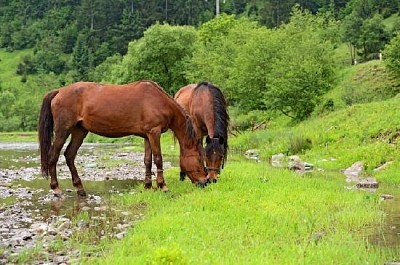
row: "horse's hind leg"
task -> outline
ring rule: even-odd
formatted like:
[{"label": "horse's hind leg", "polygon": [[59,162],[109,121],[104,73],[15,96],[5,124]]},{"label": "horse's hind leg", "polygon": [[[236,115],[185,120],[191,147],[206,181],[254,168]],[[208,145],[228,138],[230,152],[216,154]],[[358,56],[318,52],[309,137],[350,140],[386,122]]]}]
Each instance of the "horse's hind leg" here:
[{"label": "horse's hind leg", "polygon": [[144,160],[145,168],[145,172],[144,187],[148,189],[152,188],[152,174],[151,170],[152,164],[152,152],[149,140],[145,138],[144,140],[145,150]]},{"label": "horse's hind leg", "polygon": [[159,132],[153,132],[149,134],[148,133],[148,137],[151,148],[153,155],[154,162],[157,168],[157,183],[158,187],[164,191],[168,191],[168,188],[164,180],[163,171],[163,163],[161,151],[160,139],[161,133]]},{"label": "horse's hind leg", "polygon": [[86,193],[84,189],[76,168],[74,163],[78,150],[83,142],[83,141],[86,136],[88,132],[87,130],[81,127],[77,126],[72,130],[71,135],[71,140],[67,147],[65,152],[64,153],[67,165],[68,166],[71,173],[73,186],[77,189],[77,192],[79,196],[86,196]]},{"label": "horse's hind leg", "polygon": [[57,132],[56,131],[54,140],[50,150],[49,167],[49,173],[51,177],[50,186],[53,191],[55,196],[59,197],[63,194],[59,186],[57,178],[56,166],[58,161],[61,150],[65,142],[69,135],[69,133],[65,132]]}]

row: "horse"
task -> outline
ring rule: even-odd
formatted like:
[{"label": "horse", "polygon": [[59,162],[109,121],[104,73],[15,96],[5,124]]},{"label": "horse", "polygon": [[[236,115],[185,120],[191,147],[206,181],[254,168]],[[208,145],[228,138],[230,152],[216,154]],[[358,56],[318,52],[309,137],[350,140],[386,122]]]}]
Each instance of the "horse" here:
[{"label": "horse", "polygon": [[[206,169],[208,173],[207,178],[208,182],[217,182],[217,178],[220,173],[221,168],[223,169],[227,154],[228,146],[228,130],[230,118],[227,109],[227,104],[224,96],[220,89],[211,83],[206,81],[195,84],[189,84],[179,89],[175,95],[174,98],[184,109],[191,116],[198,140],[202,147],[204,136],[206,136],[206,143],[205,150],[203,148],[203,156],[205,152]],[[181,180],[184,180],[185,174],[181,174]]]},{"label": "horse", "polygon": [[79,196],[87,196],[74,163],[77,152],[88,132],[111,138],[116,138],[132,135],[144,138],[144,160],[145,170],[144,187],[148,189],[152,188],[151,170],[153,157],[157,170],[156,175],[156,181],[159,188],[164,191],[168,191],[163,174],[163,164],[160,141],[161,134],[171,129],[180,146],[180,165],[181,171],[187,173],[192,183],[203,187],[207,184],[204,162],[191,120],[182,108],[154,81],[142,80],[131,83],[120,85],[102,84],[91,82],[79,82],[45,93],[40,111],[38,129],[41,170],[43,177],[51,177],[50,186],[56,196],[63,196],[57,180],[56,165],[63,146],[69,136],[72,136],[65,150],[64,155],[72,177],[72,182]]}]

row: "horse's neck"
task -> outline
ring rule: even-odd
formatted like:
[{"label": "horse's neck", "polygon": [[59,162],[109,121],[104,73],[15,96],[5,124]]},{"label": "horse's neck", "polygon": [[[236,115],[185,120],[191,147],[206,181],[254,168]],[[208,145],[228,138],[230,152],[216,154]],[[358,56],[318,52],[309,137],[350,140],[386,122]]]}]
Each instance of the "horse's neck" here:
[{"label": "horse's neck", "polygon": [[182,151],[193,146],[193,144],[190,140],[190,136],[186,134],[186,116],[177,115],[176,116],[172,121],[170,128],[171,129],[178,140],[180,147],[181,151]]}]

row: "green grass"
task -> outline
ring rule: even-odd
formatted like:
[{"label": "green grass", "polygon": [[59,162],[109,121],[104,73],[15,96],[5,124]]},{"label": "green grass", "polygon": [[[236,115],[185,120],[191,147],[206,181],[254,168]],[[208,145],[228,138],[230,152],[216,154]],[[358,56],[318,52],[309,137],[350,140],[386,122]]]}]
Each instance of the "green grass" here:
[{"label": "green grass", "polygon": [[32,54],[32,49],[21,50],[10,52],[5,51],[4,49],[0,49],[0,84],[5,87],[17,87],[21,86],[21,76],[17,75],[16,72],[17,67],[23,57],[27,55]]},{"label": "green grass", "polygon": [[[243,150],[244,147],[260,149],[261,160],[266,161],[274,154],[281,153],[289,153],[292,138],[300,137],[311,140],[311,148],[299,154],[304,160],[324,169],[339,171],[348,167],[357,161],[363,161],[365,166],[366,174],[391,183],[398,183],[397,175],[400,171],[400,151],[398,147],[400,128],[400,97],[396,97],[390,100],[363,104],[357,104],[331,113],[322,117],[314,117],[294,127],[285,127],[278,129],[265,130],[251,133],[249,132],[241,134],[232,140],[231,147]],[[389,161],[394,163],[389,167],[391,174],[385,172],[373,172],[374,169]]]},{"label": "green grass", "polygon": [[[389,99],[399,92],[398,84],[389,76],[385,69],[384,63],[378,60],[375,60],[342,69],[339,73],[337,79],[340,80],[334,89],[333,89],[323,96],[325,101],[331,99],[334,103],[334,107],[336,110],[355,104],[362,103],[366,103],[374,101],[380,101]],[[320,112],[319,107],[316,112]]]},{"label": "green grass", "polygon": [[344,190],[344,180],[324,173],[307,175],[302,177],[286,170],[276,170],[263,163],[249,161],[231,162],[223,172],[220,182],[203,189],[198,189],[187,182],[181,183],[177,180],[178,172],[175,168],[167,172],[167,183],[172,191],[168,193],[143,191],[133,195],[125,195],[121,200],[124,205],[133,205],[146,202],[148,209],[145,219],[132,228],[125,239],[111,244],[105,248],[103,257],[84,260],[88,264],[380,264],[392,258],[395,253],[376,249],[365,240],[363,227],[379,225],[383,218],[377,194]]}]

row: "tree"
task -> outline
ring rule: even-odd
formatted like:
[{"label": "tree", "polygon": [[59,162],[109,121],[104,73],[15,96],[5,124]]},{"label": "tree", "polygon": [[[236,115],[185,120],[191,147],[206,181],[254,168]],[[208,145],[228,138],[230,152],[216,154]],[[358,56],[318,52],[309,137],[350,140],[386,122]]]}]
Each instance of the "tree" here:
[{"label": "tree", "polygon": [[349,47],[351,59],[351,62],[353,65],[356,59],[356,48],[359,47],[359,40],[361,33],[361,29],[363,22],[362,18],[358,16],[354,11],[350,15],[346,16],[342,23],[341,30],[344,43],[345,41]]},{"label": "tree", "polygon": [[323,33],[326,26],[326,22],[323,17],[316,16],[312,15],[308,12],[295,8],[292,15],[290,23],[280,28],[277,32],[277,40],[280,45],[278,52],[272,63],[271,70],[268,74],[267,81],[267,85],[264,99],[266,106],[270,109],[278,111],[298,121],[305,119],[312,113],[315,107],[319,102],[320,98],[326,91],[332,87],[334,74],[333,46],[329,39]]},{"label": "tree", "polygon": [[[236,54],[236,49],[247,40],[239,34],[234,39],[229,37],[230,31],[240,22],[233,17],[235,16],[223,14],[203,24],[198,31],[198,40],[195,45],[192,58],[185,72],[188,79],[192,82],[198,82],[204,80],[210,80],[216,84],[224,90],[226,89],[230,78],[230,69],[233,65]],[[236,40],[238,44],[238,46],[233,45]],[[232,98],[234,91],[229,97]]]},{"label": "tree", "polygon": [[380,14],[376,14],[371,18],[364,20],[361,29],[360,40],[359,42],[360,46],[359,48],[363,50],[361,54],[365,60],[372,59],[378,59],[378,53],[383,49],[385,44],[389,41],[389,34],[385,27],[383,23],[383,18]]},{"label": "tree", "polygon": [[130,43],[127,54],[124,57],[121,64],[116,66],[112,71],[113,75],[110,81],[121,83],[126,83],[141,79],[148,79],[157,81],[168,93],[173,94],[180,87],[187,84],[188,80],[183,73],[186,67],[186,63],[191,56],[193,51],[193,44],[196,40],[196,32],[194,28],[189,26],[173,26],[166,24],[155,24],[145,31],[144,37],[137,41]]},{"label": "tree", "polygon": [[80,33],[75,44],[72,55],[72,66],[74,70],[75,70],[77,74],[76,79],[79,80],[88,80],[89,73],[89,69],[92,65],[91,55],[91,51],[88,44],[88,36],[82,33]]},{"label": "tree", "polygon": [[387,68],[393,77],[400,78],[400,34],[397,34],[396,36],[391,39],[389,43],[385,46],[384,51],[385,60],[384,61]]}]

